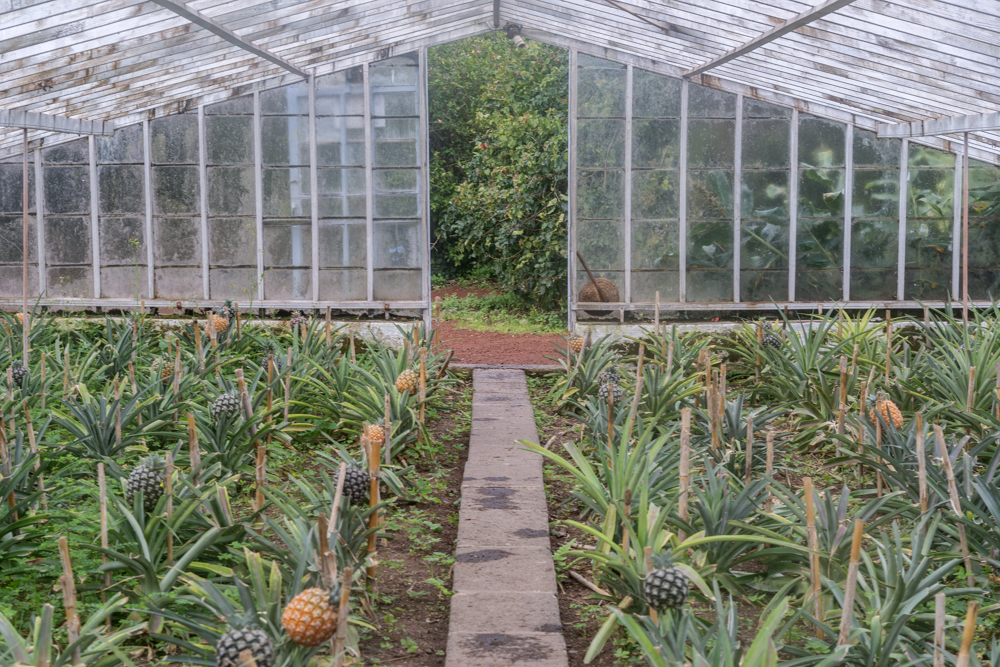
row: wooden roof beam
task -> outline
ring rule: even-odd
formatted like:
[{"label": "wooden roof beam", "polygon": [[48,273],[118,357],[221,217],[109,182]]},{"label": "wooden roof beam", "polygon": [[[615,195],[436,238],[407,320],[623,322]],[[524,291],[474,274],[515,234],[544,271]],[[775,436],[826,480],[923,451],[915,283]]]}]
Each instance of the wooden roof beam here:
[{"label": "wooden roof beam", "polygon": [[821,4],[785,21],[771,29],[744,43],[702,64],[684,71],[682,76],[687,77],[698,75],[748,53],[795,30],[843,7],[850,4],[855,0],[827,0]]},{"label": "wooden roof beam", "polygon": [[28,111],[0,109],[0,127],[5,127],[47,131],[61,133],[84,135],[113,135],[115,125],[113,121],[94,121]]},{"label": "wooden roof beam", "polygon": [[958,134],[968,132],[983,132],[1000,130],[1000,112],[971,115],[964,115],[916,121],[905,123],[879,123],[876,129],[878,138],[907,138],[933,136],[945,134]]},{"label": "wooden roof beam", "polygon": [[183,0],[151,0],[157,4],[171,11],[228,42],[242,49],[281,67],[290,72],[307,79],[309,74],[295,66],[286,60],[274,54],[264,47],[257,46],[243,39],[217,22],[194,9],[187,6]]}]

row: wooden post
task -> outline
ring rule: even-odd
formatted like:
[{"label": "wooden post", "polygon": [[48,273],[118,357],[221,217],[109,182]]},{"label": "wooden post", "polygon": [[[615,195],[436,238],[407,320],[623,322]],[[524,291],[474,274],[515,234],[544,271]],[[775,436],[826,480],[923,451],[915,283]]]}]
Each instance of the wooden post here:
[{"label": "wooden post", "polygon": [[246,385],[243,372],[241,368],[235,370],[235,375],[237,379],[238,387],[241,397],[241,401],[244,417],[246,420],[251,422],[249,431],[252,437],[256,437],[257,427],[252,421],[253,412],[252,403]]},{"label": "wooden post", "polygon": [[856,342],[853,347],[853,351],[852,358],[849,375],[854,376],[857,370],[857,364],[859,352],[859,346]]},{"label": "wooden post", "polygon": [[762,363],[762,358],[760,353],[763,343],[763,326],[759,323],[756,329],[757,345],[757,349],[755,367],[755,381],[760,382],[760,371]]},{"label": "wooden post", "polygon": [[331,529],[325,514],[320,513],[317,518],[317,530],[319,541],[319,563],[316,564],[319,566],[323,588],[328,590],[332,589],[336,582],[337,570],[336,553],[330,549],[329,540],[331,533]]},{"label": "wooden post", "polygon": [[918,461],[918,476],[919,498],[920,509],[922,514],[928,512],[928,492],[926,472],[926,463],[925,446],[923,430],[923,417],[922,412],[917,412],[915,416],[916,422],[916,454]]},{"label": "wooden post", "polygon": [[747,429],[745,445],[745,455],[746,459],[745,472],[745,481],[746,485],[750,485],[752,478],[753,448],[754,435],[753,432],[753,421],[754,423],[753,413],[747,417]]},{"label": "wooden post", "polygon": [[200,449],[198,440],[198,436],[193,413],[189,412],[187,415],[189,446],[190,456],[190,462],[193,473],[193,482],[196,488],[200,487],[200,484],[197,471],[201,463]]},{"label": "wooden post", "polygon": [[671,379],[672,375],[672,369],[675,347],[674,342],[672,339],[668,342],[667,353],[667,382],[669,383]]},{"label": "wooden post", "polygon": [[238,303],[234,302],[233,307],[235,311],[236,328],[237,338],[241,337],[241,320],[239,307]]},{"label": "wooden post", "polygon": [[391,465],[391,437],[392,433],[391,410],[391,403],[390,394],[387,392],[384,397],[384,415],[383,419],[384,423],[384,465]]},{"label": "wooden post", "polygon": [[177,342],[175,355],[173,384],[175,411],[173,417],[173,421],[176,422],[178,417],[177,410],[177,406],[179,402],[181,375],[182,375],[181,354],[181,347],[179,339]]},{"label": "wooden post", "polygon": [[[26,431],[29,442],[30,452],[33,454],[38,454],[38,449],[30,413],[26,400],[23,407]],[[39,474],[37,480],[37,485],[40,492],[40,503],[43,512],[47,512],[47,499],[43,475]],[[41,468],[40,457],[37,457],[34,466],[34,470],[37,471]]]},{"label": "wooden post", "polygon": [[203,373],[205,371],[200,328],[197,318],[193,322],[193,329],[196,354],[200,372]]},{"label": "wooden post", "polygon": [[120,409],[121,393],[120,382],[118,376],[116,375],[113,382],[114,392],[114,397],[116,402],[115,409],[115,444],[120,446],[122,438],[121,419],[121,407]]},{"label": "wooden post", "polygon": [[[866,438],[866,431],[864,427],[863,421],[866,417],[866,401],[868,390],[868,382],[862,381],[859,393],[859,411],[857,437],[858,437],[858,451],[859,457],[863,455],[864,451],[864,445]],[[859,478],[863,473],[863,466],[859,460],[857,471]]]},{"label": "wooden post", "polygon": [[325,312],[325,340],[326,346],[329,346],[331,342],[331,330],[332,326],[331,317],[331,307],[327,305]]},{"label": "wooden post", "polygon": [[289,419],[290,409],[291,367],[292,369],[292,350],[290,346],[286,352],[286,361],[284,385],[285,397],[283,416],[286,423]]},{"label": "wooden post", "polygon": [[836,430],[837,435],[842,435],[844,432],[844,426],[846,407],[847,379],[847,358],[844,356],[840,356],[840,374],[839,397],[839,406]]},{"label": "wooden post", "polygon": [[[1,463],[0,472],[4,477],[10,477],[12,473],[12,466],[8,440],[6,434],[6,429],[2,413],[0,413],[0,465]],[[14,521],[18,521],[18,515],[13,511],[16,505],[15,495],[13,489],[9,494],[7,499]]]},{"label": "wooden post", "polygon": [[[815,522],[815,508],[812,482],[811,477],[804,477],[803,482],[803,491],[805,499],[807,518],[807,533],[808,547],[815,552],[819,550],[818,537]],[[811,592],[813,598],[815,619],[820,624],[823,620],[823,609],[820,573],[820,562],[818,553],[812,553],[810,557]],[[818,640],[823,638],[821,627],[817,624],[816,632]]]},{"label": "wooden post", "polygon": [[864,524],[862,520],[858,519],[854,521],[854,527],[847,581],[845,585],[845,592],[837,644],[839,646],[847,644],[850,633],[859,566],[859,558],[863,534]]},{"label": "wooden post", "polygon": [[[60,580],[67,622],[68,644],[74,644],[80,637],[81,626],[76,609],[77,601],[75,583],[67,540],[63,537],[59,537],[58,546],[61,558],[63,573]],[[79,647],[73,651],[72,664],[77,664],[81,661]]]},{"label": "wooden post", "polygon": [[[103,462],[99,462],[97,465],[99,496],[100,525],[101,539],[101,547],[105,549],[109,548],[108,524],[107,509],[107,497],[105,467]],[[112,580],[110,572],[105,572],[103,577],[105,590],[111,586]],[[103,565],[107,563],[107,555],[102,553],[101,557]],[[105,601],[105,591],[101,590],[102,602]],[[110,617],[107,622],[110,624]]]},{"label": "wooden post", "polygon": [[[773,474],[774,452],[774,431],[768,430],[766,440],[766,468],[765,473],[766,477],[770,479]],[[769,487],[767,499],[765,501],[765,511],[770,512],[772,508],[772,502],[773,498]]]},{"label": "wooden post", "polygon": [[266,445],[262,440],[258,440],[256,448],[256,463],[255,467],[256,477],[256,489],[254,510],[259,512],[262,508],[264,503],[264,495],[263,490],[266,483]]},{"label": "wooden post", "polygon": [[626,439],[630,439],[634,422],[637,415],[638,405],[640,401],[644,383],[643,368],[645,349],[644,343],[640,342],[639,346],[636,370],[636,383],[635,390],[626,427]]},{"label": "wooden post", "polygon": [[355,339],[354,332],[352,329],[349,334],[349,346],[350,360],[352,364],[356,364]]},{"label": "wooden post", "polygon": [[44,412],[46,409],[47,389],[46,385],[47,363],[47,357],[46,352],[43,351],[41,355],[41,367],[40,371],[41,385],[41,408]]},{"label": "wooden post", "polygon": [[718,399],[716,393],[717,382],[714,376],[706,388],[706,409],[709,417],[710,439],[711,447],[713,451],[718,451],[720,443],[719,430],[717,427],[717,411],[716,404]]},{"label": "wooden post", "polygon": [[660,292],[656,290],[655,294],[654,315],[654,322],[655,334],[660,337]]},{"label": "wooden post", "polygon": [[419,410],[419,420],[422,425],[425,421],[426,381],[427,383],[426,368],[426,364],[427,348],[422,346],[419,350],[419,393],[418,395],[420,403]]},{"label": "wooden post", "polygon": [[328,538],[333,536],[334,532],[339,530],[337,527],[337,523],[346,475],[347,463],[342,461],[338,471],[337,484],[333,501],[329,523],[329,531]]},{"label": "wooden post", "polygon": [[[172,480],[174,469],[173,453],[168,451],[165,456],[166,464],[164,486],[164,493],[166,497],[166,514],[168,526],[173,515]],[[168,564],[172,565],[174,560],[173,545],[173,534],[172,530],[167,530],[167,554]]]},{"label": "wooden post", "polygon": [[352,567],[346,567],[343,572],[341,582],[341,594],[339,606],[338,621],[337,630],[335,636],[333,654],[334,652],[334,667],[343,667],[345,660],[345,646],[347,634],[350,595],[353,571]]},{"label": "wooden post", "polygon": [[[691,408],[682,408],[681,413],[681,429],[680,444],[679,477],[678,516],[682,521],[687,522],[688,518],[688,503],[690,464],[690,442]],[[685,538],[683,531],[678,531],[678,538],[683,542]]]},{"label": "wooden post", "polygon": [[960,647],[957,656],[956,667],[968,667],[971,655],[971,648],[975,632],[978,613],[980,602],[975,600],[969,602]]},{"label": "wooden post", "polygon": [[[880,452],[882,448],[882,431],[881,422],[878,418],[881,412],[880,408],[881,401],[876,401],[876,418],[875,422],[876,438],[876,447]],[[880,469],[876,469],[876,483],[877,497],[881,498],[883,495],[883,479]],[[882,459],[879,454],[876,459],[878,464],[882,464]]]},{"label": "wooden post", "polygon": [[970,367],[967,389],[967,410],[972,411],[973,407],[973,403],[975,396],[975,384],[976,367]]},{"label": "wooden post", "polygon": [[[652,546],[644,546],[645,568],[646,575],[653,571],[652,558]],[[654,623],[658,623],[657,611],[651,607],[649,609],[649,618]]]},{"label": "wooden post", "polygon": [[[371,442],[366,431],[362,437],[370,452],[369,461],[370,477],[370,507],[373,508],[379,503],[380,446],[378,442]],[[378,524],[378,510],[373,510],[369,518],[369,530],[372,531],[368,539],[367,553],[370,558],[374,555],[376,547],[376,531]],[[369,584],[374,584],[374,565],[369,565],[366,574]]]},{"label": "wooden post", "polygon": [[[963,513],[948,448],[944,439],[943,432],[939,425],[935,423],[934,428],[936,443],[942,454],[941,460],[944,467],[949,490],[949,494],[952,507],[957,517],[961,518]],[[973,575],[971,559],[965,526],[961,521],[955,521],[965,568],[967,573],[967,582],[970,587],[975,587],[975,580]]]},{"label": "wooden post", "polygon": [[934,658],[933,667],[944,667],[945,645],[946,603],[946,595],[943,591],[935,595],[935,619],[934,642]]}]

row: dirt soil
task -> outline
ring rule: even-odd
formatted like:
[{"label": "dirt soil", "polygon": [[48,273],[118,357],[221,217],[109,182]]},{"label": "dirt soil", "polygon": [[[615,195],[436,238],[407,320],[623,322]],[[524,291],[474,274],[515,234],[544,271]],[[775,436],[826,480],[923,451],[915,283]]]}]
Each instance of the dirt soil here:
[{"label": "dirt soil", "polygon": [[[378,548],[379,567],[376,591],[378,598],[375,620],[365,614],[364,619],[376,626],[377,631],[361,642],[362,664],[375,666],[438,667],[444,664],[449,625],[450,597],[428,580],[436,578],[447,591],[451,591],[453,555],[457,538],[458,506],[462,477],[467,457],[471,422],[468,403],[457,398],[464,394],[471,396],[471,378],[466,378],[466,384],[452,387],[457,392],[453,410],[438,408],[437,417],[427,422],[434,441],[444,443],[444,452],[424,461],[410,461],[416,465],[416,475],[443,466],[449,471],[437,480],[445,487],[434,493],[438,501],[399,506],[400,511],[419,512],[420,519],[440,526],[440,533],[411,532],[405,529],[394,530],[393,539]],[[436,553],[446,554],[439,562],[428,562],[425,558]],[[427,543],[428,537],[439,540],[430,547]]]},{"label": "dirt soil", "polygon": [[546,357],[557,357],[559,352],[555,344],[565,344],[559,334],[508,334],[476,331],[456,328],[453,323],[446,321],[441,324],[440,340],[443,347],[453,349],[455,362],[486,364],[542,364],[549,365],[558,363]]}]

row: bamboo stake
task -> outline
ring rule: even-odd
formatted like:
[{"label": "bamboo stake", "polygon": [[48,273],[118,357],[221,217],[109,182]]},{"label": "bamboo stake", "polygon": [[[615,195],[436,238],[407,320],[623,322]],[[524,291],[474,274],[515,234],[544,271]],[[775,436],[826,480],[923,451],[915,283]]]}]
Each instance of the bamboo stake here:
[{"label": "bamboo stake", "polygon": [[629,555],[629,524],[631,519],[632,489],[626,488],[624,493],[624,497],[622,517],[623,536],[622,541],[622,552],[627,559]]},{"label": "bamboo stake", "polygon": [[257,427],[252,421],[253,412],[252,403],[246,385],[243,372],[241,368],[235,370],[235,375],[237,379],[238,387],[241,397],[241,402],[245,420],[251,422],[249,431],[252,437],[255,437],[257,433]]},{"label": "bamboo stake", "polygon": [[285,398],[283,415],[285,423],[289,421],[290,407],[290,393],[291,379],[292,357],[292,350],[290,346],[286,352],[286,357],[285,378],[283,383],[285,394]]},{"label": "bamboo stake", "polygon": [[[862,381],[859,394],[859,413],[857,434],[858,440],[858,451],[859,457],[863,455],[864,451],[864,445],[866,438],[866,430],[862,422],[866,414],[866,401],[868,389],[868,382]],[[857,471],[859,478],[863,473],[863,466],[859,461]]]},{"label": "bamboo stake", "polygon": [[387,466],[391,464],[391,437],[392,433],[391,410],[391,402],[390,395],[387,391],[384,398],[384,442],[384,464]]},{"label": "bamboo stake", "polygon": [[[378,442],[370,442],[367,432],[363,436],[363,440],[370,451],[369,464],[371,478],[370,485],[370,507],[374,508],[379,502],[380,453],[380,446]],[[373,558],[376,547],[376,529],[378,525],[378,510],[373,510],[369,518],[369,530],[372,531],[368,539],[367,553],[369,558]],[[370,586],[374,583],[375,568],[372,563],[367,567],[366,576]]]},{"label": "bamboo stake", "polygon": [[[961,518],[963,513],[950,457],[950,453],[945,442],[942,429],[939,425],[935,424],[934,429],[936,443],[942,453],[941,461],[944,467],[947,480],[952,508],[957,517]],[[956,526],[959,538],[961,550],[967,575],[968,586],[974,587],[975,583],[965,526],[961,521],[957,521]]]},{"label": "bamboo stake", "polygon": [[839,398],[839,406],[836,430],[837,435],[843,435],[844,431],[844,426],[846,406],[847,386],[847,358],[844,356],[840,356],[840,375]]},{"label": "bamboo stake", "polygon": [[[36,440],[30,413],[26,400],[23,404],[23,408],[25,420],[25,425],[31,453],[37,455],[38,451]],[[43,475],[39,474],[37,478],[37,486],[40,492],[40,503],[43,512],[48,512],[47,499]],[[37,457],[34,466],[34,470],[37,471],[41,468],[40,457]]]},{"label": "bamboo stake", "polygon": [[46,410],[47,390],[46,382],[47,368],[47,357],[46,352],[42,352],[41,357],[41,367],[40,371],[41,383],[41,408],[44,412]]},{"label": "bamboo stake", "polygon": [[747,419],[747,428],[745,454],[746,459],[745,472],[745,482],[748,486],[751,482],[752,476],[753,450],[753,445],[754,439],[753,426],[754,418],[752,413]]},{"label": "bamboo stake", "polygon": [[[647,574],[653,571],[652,558],[652,546],[645,546],[644,551],[646,574]],[[657,611],[651,607],[649,609],[649,618],[654,623],[658,623]]]},{"label": "bamboo stake", "polygon": [[975,367],[970,367],[967,390],[967,410],[972,411],[975,394],[975,384],[974,386],[976,371]]},{"label": "bamboo stake", "polygon": [[354,330],[351,330],[349,334],[349,348],[350,360],[352,364],[356,364],[355,339]]},{"label": "bamboo stake", "polygon": [[332,326],[331,317],[331,307],[327,305],[325,315],[325,342],[326,346],[329,346],[331,342],[331,330]]},{"label": "bamboo stake", "polygon": [[944,667],[945,663],[945,636],[946,614],[946,595],[943,591],[935,595],[935,619],[934,642],[934,658],[933,667]]},{"label": "bamboo stake", "polygon": [[717,413],[716,404],[717,400],[716,391],[716,382],[714,377],[706,390],[706,408],[708,412],[710,433],[711,437],[711,447],[713,451],[718,451],[720,443],[719,431],[717,427]]},{"label": "bamboo stake", "polygon": [[669,383],[671,379],[672,375],[672,370],[675,348],[674,342],[672,339],[668,342],[667,355],[667,382]]},{"label": "bamboo stake", "polygon": [[609,592],[605,591],[592,583],[585,578],[583,576],[572,570],[568,570],[568,575],[589,590],[599,595],[608,596],[612,595]]},{"label": "bamboo stake", "polygon": [[852,361],[851,362],[850,371],[849,375],[853,377],[856,373],[857,369],[857,364],[859,352],[859,346],[856,342],[853,347]]},{"label": "bamboo stake", "polygon": [[[10,477],[12,473],[12,466],[8,440],[7,441],[6,430],[2,414],[0,414],[0,464],[2,464],[2,469],[0,469],[4,477]],[[15,523],[18,519],[17,512],[13,511],[16,506],[15,496],[12,490],[8,496],[7,500]]]},{"label": "bamboo stake", "polygon": [[614,428],[614,406],[615,404],[613,390],[609,387],[607,398],[608,413],[607,414],[608,440],[609,450],[613,446]]},{"label": "bamboo stake", "polygon": [[[58,538],[58,546],[61,558],[63,573],[60,580],[66,616],[66,623],[68,635],[68,642],[71,646],[79,640],[81,627],[76,609],[77,601],[75,583],[67,540],[64,536]],[[72,664],[79,664],[81,660],[79,645],[74,650],[72,656]]]},{"label": "bamboo stake", "polygon": [[181,376],[182,372],[181,357],[181,349],[180,340],[177,341],[174,364],[174,373],[173,384],[175,411],[174,410],[173,421],[176,422],[178,417],[178,413],[177,406],[179,402]]},{"label": "bamboo stake", "polygon": [[234,302],[233,307],[235,311],[236,326],[237,338],[241,337],[241,320],[239,307],[238,303]]},{"label": "bamboo stake", "polygon": [[193,320],[193,329],[195,346],[200,372],[203,374],[205,370],[200,328],[197,320]]},{"label": "bamboo stake", "polygon": [[660,292],[656,290],[655,294],[654,313],[654,322],[655,332],[658,337],[660,334]]},{"label": "bamboo stake", "polygon": [[319,541],[319,565],[322,583],[324,588],[328,590],[333,588],[335,584],[337,576],[337,570],[336,555],[334,551],[331,551],[329,544],[330,528],[327,518],[324,514],[320,513],[317,518],[317,529]]},{"label": "bamboo stake", "polygon": [[975,632],[980,601],[974,600],[969,602],[959,651],[957,656],[956,667],[968,667],[971,656],[971,648]]},{"label": "bamboo stake", "polygon": [[[812,553],[810,557],[811,591],[814,604],[814,615],[817,622],[816,632],[818,640],[823,638],[822,630],[819,624],[823,622],[823,605],[821,593],[820,566],[819,553]],[[815,552],[819,550],[818,538],[815,521],[815,507],[813,493],[813,487],[811,477],[804,477],[803,482],[803,491],[805,499],[807,518],[807,538],[809,548]]]},{"label": "bamboo stake", "polygon": [[862,520],[858,519],[854,521],[854,528],[847,580],[845,586],[845,592],[837,644],[839,647],[848,643],[853,615],[854,603],[859,567],[860,550],[863,537],[864,524]]},{"label": "bamboo stake", "polygon": [[995,383],[995,392],[996,400],[994,410],[995,417],[1000,420],[1000,362],[998,362],[995,368],[995,374],[996,378]]},{"label": "bamboo stake", "polygon": [[926,472],[926,463],[925,446],[923,428],[923,417],[922,412],[917,412],[915,416],[916,422],[916,454],[918,461],[918,476],[919,498],[920,509],[922,514],[928,512],[928,492]]},{"label": "bamboo stake", "polygon": [[[882,432],[881,421],[877,418],[881,412],[881,401],[876,401],[876,419],[875,423],[876,435],[876,447],[880,452],[882,448]],[[881,498],[883,495],[883,481],[881,472],[878,468],[876,471],[876,477],[877,497]],[[882,459],[880,455],[878,455],[876,460],[878,464],[882,464]]]},{"label": "bamboo stake", "polygon": [[68,395],[70,388],[70,364],[69,347],[68,344],[64,350],[64,356],[63,387],[64,394]]},{"label": "bamboo stake", "polygon": [[[105,467],[103,462],[99,462],[97,466],[99,494],[101,547],[105,549],[109,549],[108,523],[107,510],[107,497]],[[111,587],[112,580],[110,572],[104,572],[104,589]],[[101,554],[102,564],[107,564],[107,555],[103,553]],[[105,601],[105,592],[102,588],[101,594],[102,598],[102,602]],[[110,618],[108,618],[107,624],[110,625]]]},{"label": "bamboo stake", "polygon": [[[172,518],[173,514],[172,479],[174,468],[173,453],[168,451],[165,456],[166,464],[164,486],[164,493],[166,497],[166,514],[168,526]],[[173,534],[172,530],[167,530],[167,556],[169,565],[173,565],[174,560],[173,539]]]},{"label": "bamboo stake", "polygon": [[193,482],[196,488],[200,487],[200,484],[197,471],[201,464],[201,457],[197,431],[193,413],[189,412],[187,415],[189,446],[190,456],[190,463],[193,474]]},{"label": "bamboo stake", "polygon": [[419,410],[419,421],[423,424],[425,421],[426,383],[427,383],[426,364],[427,348],[422,346],[419,350],[419,399],[420,403]]},{"label": "bamboo stake", "polygon": [[[688,519],[688,503],[690,464],[690,442],[691,408],[682,408],[681,413],[681,429],[680,444],[679,477],[678,518],[686,523]],[[685,538],[684,531],[678,531],[679,540],[683,542]]]},{"label": "bamboo stake", "polygon": [[760,382],[760,371],[762,363],[762,358],[760,352],[763,342],[763,327],[759,323],[756,329],[757,344],[757,349],[755,367],[755,382]]},{"label": "bamboo stake", "polygon": [[[766,467],[765,474],[767,478],[771,479],[773,474],[774,452],[774,431],[768,430],[766,440]],[[765,511],[770,513],[772,506],[773,496],[768,488],[768,495],[765,501]]]},{"label": "bamboo stake", "polygon": [[255,511],[260,511],[264,503],[264,495],[263,490],[266,483],[266,454],[267,448],[265,444],[262,440],[258,440],[256,450],[256,463],[255,467],[256,479],[256,490],[254,508]]},{"label": "bamboo stake", "polygon": [[338,471],[337,484],[333,501],[329,523],[328,534],[328,538],[333,536],[334,531],[339,532],[337,525],[338,516],[345,482],[347,465],[343,460]]},{"label": "bamboo stake", "polygon": [[636,417],[644,382],[643,367],[645,348],[644,343],[640,343],[639,346],[636,370],[636,385],[628,419],[626,430],[626,438],[630,439],[634,422]]},{"label": "bamboo stake", "polygon": [[121,409],[120,405],[121,397],[121,391],[119,378],[116,375],[113,382],[114,390],[114,397],[116,402],[115,409],[115,444],[119,446],[121,445],[122,438],[121,419]]},{"label": "bamboo stake", "polygon": [[343,667],[345,662],[345,646],[347,634],[351,585],[353,572],[353,568],[348,567],[343,570],[341,582],[341,594],[339,606],[338,621],[334,644],[334,667]]},{"label": "bamboo stake", "polygon": [[434,378],[439,381],[445,374],[452,359],[454,352],[453,350],[449,350],[446,357],[444,362]]}]

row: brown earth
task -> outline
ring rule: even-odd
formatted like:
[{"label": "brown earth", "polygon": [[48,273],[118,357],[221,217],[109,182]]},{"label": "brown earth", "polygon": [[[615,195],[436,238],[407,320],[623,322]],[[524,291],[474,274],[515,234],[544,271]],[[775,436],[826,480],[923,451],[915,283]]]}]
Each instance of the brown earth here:
[{"label": "brown earth", "polygon": [[490,364],[557,364],[546,356],[558,357],[557,344],[564,344],[563,339],[557,334],[510,334],[476,331],[456,328],[451,322],[445,321],[440,326],[440,338],[441,346],[454,350],[454,361],[465,363]]}]

